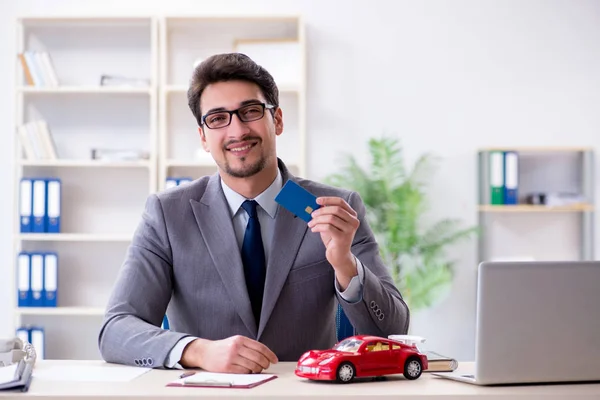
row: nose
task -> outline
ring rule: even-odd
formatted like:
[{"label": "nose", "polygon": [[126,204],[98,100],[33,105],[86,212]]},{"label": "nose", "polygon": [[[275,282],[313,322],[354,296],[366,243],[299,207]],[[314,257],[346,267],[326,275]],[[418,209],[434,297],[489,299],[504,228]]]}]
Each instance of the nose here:
[{"label": "nose", "polygon": [[231,122],[228,128],[228,136],[234,138],[238,138],[247,134],[250,132],[249,127],[243,122],[239,118],[237,114],[233,114],[231,117]]}]

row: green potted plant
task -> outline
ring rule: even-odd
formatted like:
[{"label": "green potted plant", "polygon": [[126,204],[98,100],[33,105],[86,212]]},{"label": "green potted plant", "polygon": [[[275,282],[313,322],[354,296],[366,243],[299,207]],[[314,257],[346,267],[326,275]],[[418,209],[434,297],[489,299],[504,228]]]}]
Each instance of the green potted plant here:
[{"label": "green potted plant", "polygon": [[332,185],[354,190],[361,195],[367,210],[367,219],[378,241],[382,258],[389,268],[394,281],[412,312],[431,306],[443,291],[448,288],[452,281],[454,261],[447,259],[444,250],[449,246],[478,232],[476,227],[463,228],[461,221],[454,219],[442,219],[425,228],[422,217],[427,210],[426,186],[435,166],[436,158],[428,153],[421,156],[410,169],[406,169],[403,153],[398,139],[384,137],[377,139],[373,138],[368,141],[370,164],[368,170],[363,169],[353,156],[346,155],[341,171],[327,177],[326,181]]}]

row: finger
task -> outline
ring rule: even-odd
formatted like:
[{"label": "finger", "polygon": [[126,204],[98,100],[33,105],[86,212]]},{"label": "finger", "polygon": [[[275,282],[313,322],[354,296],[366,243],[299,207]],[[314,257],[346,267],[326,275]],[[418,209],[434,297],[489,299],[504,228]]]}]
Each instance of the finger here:
[{"label": "finger", "polygon": [[335,215],[323,215],[312,219],[309,225],[313,231],[315,227],[319,225],[331,225],[337,229],[342,232],[353,232],[354,228],[353,224],[343,220]]},{"label": "finger", "polygon": [[[313,220],[317,217],[325,215],[334,215],[338,217],[344,221],[351,223],[358,220],[355,215],[350,214],[347,210],[342,207],[338,206],[326,206],[328,207],[323,207],[316,210],[311,214]],[[310,227],[310,221],[309,224]]]},{"label": "finger", "polygon": [[269,348],[263,344],[257,341],[245,337],[243,344],[247,347],[256,351],[262,354],[272,363],[277,363],[278,359],[276,355]]},{"label": "finger", "polygon": [[330,234],[333,237],[338,237],[342,235],[344,233],[340,229],[330,224],[319,224],[310,229],[312,230],[310,231],[317,233],[321,233],[325,232]]},{"label": "finger", "polygon": [[222,372],[226,373],[245,374],[253,373],[252,372],[252,370],[242,366],[234,364],[230,364],[225,371]]},{"label": "finger", "polygon": [[240,367],[246,370],[245,374],[246,373],[258,373],[263,370],[262,366],[238,353],[231,361],[231,365]]},{"label": "finger", "polygon": [[316,201],[319,205],[326,206],[339,206],[345,209],[349,213],[354,216],[358,216],[356,212],[345,200],[339,197],[330,197],[325,196],[321,197],[318,197]]},{"label": "finger", "polygon": [[240,348],[239,352],[240,356],[241,356],[259,365],[263,369],[267,369],[270,365],[269,360],[261,353],[253,349],[243,346],[245,347]]}]

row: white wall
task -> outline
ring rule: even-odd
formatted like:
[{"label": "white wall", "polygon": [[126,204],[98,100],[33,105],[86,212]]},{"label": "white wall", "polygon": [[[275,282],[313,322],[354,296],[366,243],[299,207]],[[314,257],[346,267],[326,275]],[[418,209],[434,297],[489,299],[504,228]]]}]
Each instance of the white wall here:
[{"label": "white wall", "polygon": [[[0,48],[5,56],[0,58],[0,164],[0,187],[11,188],[13,147],[14,18],[19,15],[38,14],[193,14],[205,12],[218,13],[299,13],[306,18],[309,53],[308,123],[309,137],[309,178],[318,179],[334,171],[336,156],[342,152],[350,152],[364,160],[366,138],[385,133],[401,137],[410,161],[426,150],[443,157],[431,191],[431,218],[456,217],[470,224],[476,223],[476,192],[475,151],[484,146],[554,145],[591,146],[600,152],[600,3],[593,0],[525,0],[503,1],[465,0],[420,2],[392,0],[364,2],[334,1],[193,1],[175,0],[115,1],[21,0],[0,6]],[[464,360],[473,358],[476,244],[472,242],[455,247],[451,255],[458,260],[456,277],[451,294],[434,308],[413,317],[413,333],[427,337],[429,346]],[[12,227],[12,195],[5,189],[0,210],[0,276],[6,276],[14,258],[11,253]],[[2,279],[0,285],[0,336],[10,335],[7,325],[11,318],[9,292],[12,282]]]}]

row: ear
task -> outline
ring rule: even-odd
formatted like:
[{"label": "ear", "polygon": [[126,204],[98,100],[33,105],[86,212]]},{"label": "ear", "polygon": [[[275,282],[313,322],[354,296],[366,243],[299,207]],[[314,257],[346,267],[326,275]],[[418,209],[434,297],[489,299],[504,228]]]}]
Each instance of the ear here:
[{"label": "ear", "polygon": [[273,117],[275,125],[275,132],[277,136],[282,134],[284,128],[283,117],[282,108],[278,107],[275,112]]},{"label": "ear", "polygon": [[206,140],[206,136],[203,128],[202,127],[198,127],[198,130],[200,137],[203,149],[207,152],[210,152],[208,144]]}]

